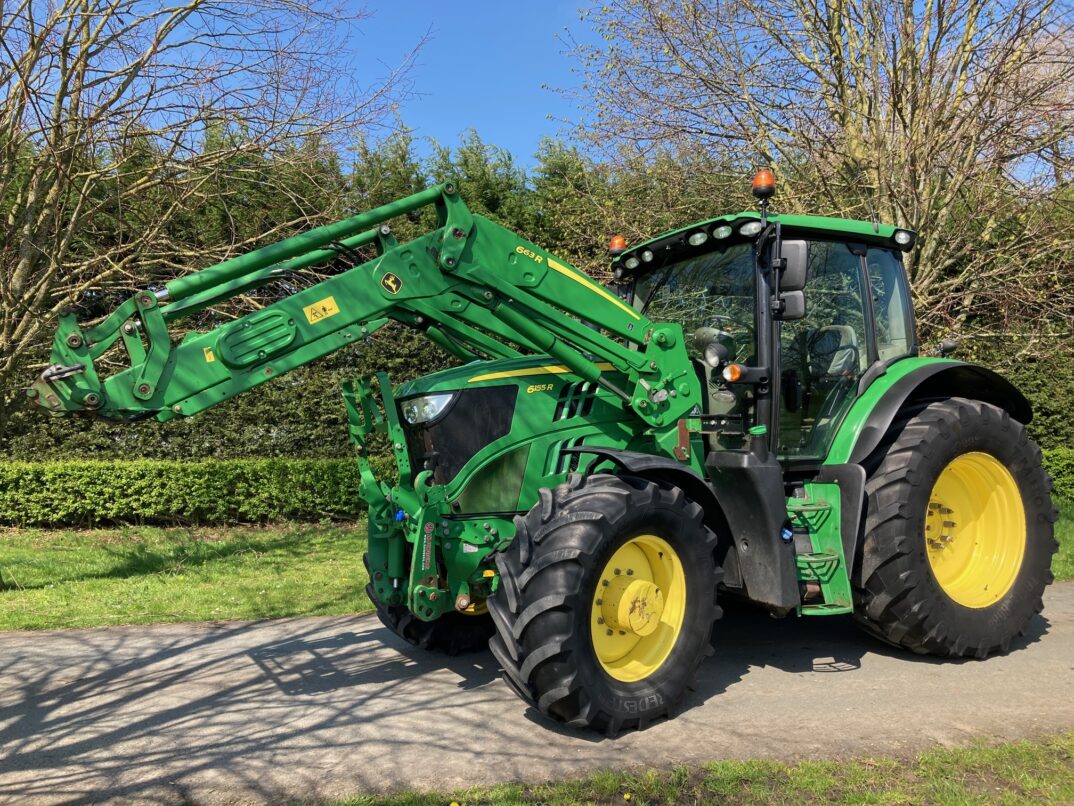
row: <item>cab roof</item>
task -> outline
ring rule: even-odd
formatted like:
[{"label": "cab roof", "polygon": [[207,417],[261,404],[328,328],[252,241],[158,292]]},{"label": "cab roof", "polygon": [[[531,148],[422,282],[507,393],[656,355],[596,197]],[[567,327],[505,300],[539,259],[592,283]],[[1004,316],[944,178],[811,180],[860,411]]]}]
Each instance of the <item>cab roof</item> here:
[{"label": "cab roof", "polygon": [[[911,249],[916,241],[916,233],[906,230],[911,237],[907,244],[897,244],[893,237],[900,229],[891,225],[851,219],[817,216],[782,214],[769,212],[767,218],[770,223],[781,222],[784,237],[806,236],[816,238],[853,240],[903,251]],[[758,211],[744,211],[737,213],[724,215],[694,223],[684,227],[666,232],[626,250],[613,260],[613,267],[620,267],[631,255],[638,255],[646,249],[674,250],[678,248],[689,248],[687,240],[693,234],[703,232],[709,235],[706,251],[713,244],[712,232],[722,226],[731,226],[732,233],[725,238],[728,244],[753,239],[757,234],[750,236],[742,235],[738,230],[744,223],[761,219]]]}]

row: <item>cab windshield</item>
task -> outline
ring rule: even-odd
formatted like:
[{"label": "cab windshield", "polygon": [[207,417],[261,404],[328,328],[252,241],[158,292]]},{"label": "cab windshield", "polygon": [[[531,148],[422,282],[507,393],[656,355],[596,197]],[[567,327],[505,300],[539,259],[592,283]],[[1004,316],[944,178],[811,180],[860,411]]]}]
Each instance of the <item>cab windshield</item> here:
[{"label": "cab windshield", "polygon": [[691,336],[698,328],[714,328],[727,336],[721,339],[729,349],[729,360],[749,363],[754,355],[754,252],[752,243],[739,243],[693,257],[672,262],[649,271],[635,282],[634,306],[653,321],[682,323],[691,357],[701,358]]}]

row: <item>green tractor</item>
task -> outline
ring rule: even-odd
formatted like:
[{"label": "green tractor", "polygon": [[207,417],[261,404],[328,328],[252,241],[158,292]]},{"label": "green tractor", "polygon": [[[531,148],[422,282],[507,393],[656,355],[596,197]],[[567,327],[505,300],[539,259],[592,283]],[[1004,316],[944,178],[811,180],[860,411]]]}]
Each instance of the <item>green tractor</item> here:
[{"label": "green tractor", "polygon": [[[613,238],[612,281],[602,286],[558,257],[468,209],[448,183],[137,293],[92,327],[62,315],[49,366],[27,394],[55,416],[76,413],[129,422],[189,417],[336,350],[354,345],[392,320],[411,325],[460,361],[456,366],[394,387],[383,373],[343,389],[369,523],[368,593],[387,627],[421,648],[458,652],[489,645],[512,688],[544,714],[563,723],[608,732],[644,727],[675,712],[704,656],[724,599],[745,599],[780,617],[849,614],[878,638],[917,653],[978,659],[1007,649],[1041,607],[1055,543],[1050,481],[1026,429],[1032,410],[1018,390],[988,368],[920,354],[902,255],[914,247],[915,233],[875,223],[770,213],[771,173],[763,170],[753,184],[761,209],[704,220],[627,249]],[[172,339],[168,326],[198,310],[342,256],[352,267],[215,329]],[[398,244],[385,222],[428,205],[439,213],[436,229]],[[398,469],[396,480],[376,478],[366,453],[373,434],[384,434]]]}]

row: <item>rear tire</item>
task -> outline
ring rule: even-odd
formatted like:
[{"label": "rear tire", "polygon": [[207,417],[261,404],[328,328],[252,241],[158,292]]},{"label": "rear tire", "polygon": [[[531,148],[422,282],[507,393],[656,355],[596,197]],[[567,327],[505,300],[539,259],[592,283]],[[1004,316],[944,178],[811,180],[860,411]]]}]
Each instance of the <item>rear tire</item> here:
[{"label": "rear tire", "polygon": [[1057,513],[1050,498],[1051,480],[1042,468],[1040,450],[1028,437],[1023,426],[999,408],[983,402],[954,398],[929,404],[906,418],[868,464],[873,468],[866,485],[866,518],[860,565],[855,576],[856,619],[868,631],[886,641],[919,653],[950,657],[983,657],[1007,650],[1015,637],[1023,633],[1030,619],[1043,608],[1042,592],[1053,579],[1049,566],[1057,545],[1052,532]]},{"label": "rear tire", "polygon": [[703,658],[710,653],[712,623],[719,614],[715,597],[719,575],[713,557],[717,537],[703,524],[701,507],[679,490],[632,477],[572,475],[567,483],[541,491],[540,500],[526,516],[516,518],[517,535],[507,550],[497,557],[501,585],[488,604],[498,632],[489,644],[511,688],[547,716],[576,727],[588,727],[613,735],[625,727],[642,729],[655,720],[669,715],[681,702]]},{"label": "rear tire", "polygon": [[[412,614],[407,607],[386,605],[378,600],[373,586],[370,582],[366,587],[366,594],[375,607],[377,616],[386,627],[412,645],[425,650],[442,652],[449,655],[463,654],[486,649],[489,640],[496,630],[487,612],[475,615],[466,615],[456,612],[449,612],[434,621],[422,621]],[[362,559],[369,574],[368,554],[364,554]]]}]

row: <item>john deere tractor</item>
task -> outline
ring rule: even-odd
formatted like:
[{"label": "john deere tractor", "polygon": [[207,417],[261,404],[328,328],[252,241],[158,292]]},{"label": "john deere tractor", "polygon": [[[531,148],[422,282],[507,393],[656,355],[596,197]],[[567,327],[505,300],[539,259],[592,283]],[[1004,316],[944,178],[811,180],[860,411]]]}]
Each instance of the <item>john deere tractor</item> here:
[{"label": "john deere tractor", "polygon": [[[772,175],[763,170],[753,182],[760,210],[713,217],[629,248],[616,238],[610,283],[601,285],[557,256],[469,210],[449,183],[141,291],[91,327],[62,315],[49,366],[27,394],[54,415],[84,414],[125,422],[190,417],[341,348],[350,348],[392,320],[414,327],[459,360],[459,365],[394,387],[383,373],[343,389],[368,514],[368,593],[385,625],[419,647],[454,652],[490,645],[510,687],[552,719],[609,733],[644,726],[675,711],[704,656],[724,597],[748,600],[777,615],[850,615],[878,638],[917,653],[979,659],[1007,649],[1042,606],[1057,519],[1039,449],[1025,434],[1031,408],[1016,388],[988,368],[920,353],[902,255],[915,247],[915,232],[861,221],[769,213]],[[175,323],[218,302],[343,257],[352,267],[207,332],[171,336]],[[429,205],[439,214],[436,229],[398,244],[386,222]],[[373,434],[384,434],[398,471],[394,480],[374,476],[366,447]]]}]

